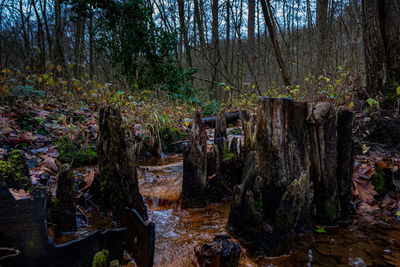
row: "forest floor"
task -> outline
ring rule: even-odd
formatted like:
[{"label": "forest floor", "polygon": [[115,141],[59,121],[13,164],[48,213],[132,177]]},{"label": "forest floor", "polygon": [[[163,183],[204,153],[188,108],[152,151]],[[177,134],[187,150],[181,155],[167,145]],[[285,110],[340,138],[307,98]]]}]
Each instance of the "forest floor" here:
[{"label": "forest floor", "polygon": [[[296,263],[323,265],[351,265],[355,266],[388,265],[400,266],[400,154],[398,145],[391,131],[398,132],[400,128],[397,120],[387,117],[372,119],[367,115],[356,113],[354,132],[357,141],[356,158],[353,179],[353,199],[354,213],[350,220],[337,229],[314,225],[314,231],[310,235],[296,237],[292,253],[288,256],[270,259],[252,259],[245,256],[240,263],[244,266],[263,265],[291,266]],[[69,163],[73,165],[77,191],[77,199],[86,194],[98,170],[96,163],[97,156],[95,151],[98,126],[97,121],[98,109],[96,105],[80,107],[72,104],[58,101],[42,100],[38,101],[18,101],[0,106],[0,158],[14,150],[22,150],[28,162],[30,178],[34,187],[40,186],[49,189],[54,199],[57,174],[62,164]],[[229,212],[229,199],[220,204],[211,205],[201,209],[182,210],[179,203],[182,178],[182,158],[178,155],[158,153],[165,158],[161,161],[141,160],[138,164],[140,190],[149,208],[149,217],[156,225],[156,245],[155,266],[166,266],[189,265],[193,259],[193,247],[198,244],[209,241],[217,234],[226,234],[225,226]],[[86,209],[78,204],[77,209],[79,230],[74,234],[55,239],[55,243],[64,243],[70,240],[82,237],[95,230],[113,227],[112,217],[102,215],[92,206]],[[186,113],[177,111],[173,126],[180,133],[187,133],[187,123],[183,123]],[[139,141],[148,140],[143,124],[131,123],[131,130]],[[16,199],[25,199],[30,197],[30,190],[10,190]],[[232,133],[240,134],[240,126],[235,126]],[[51,225],[48,226],[49,235],[55,237]],[[159,144],[157,150],[161,151],[163,144]],[[125,264],[132,265],[126,257]],[[180,134],[179,138],[184,138],[186,134]]]}]

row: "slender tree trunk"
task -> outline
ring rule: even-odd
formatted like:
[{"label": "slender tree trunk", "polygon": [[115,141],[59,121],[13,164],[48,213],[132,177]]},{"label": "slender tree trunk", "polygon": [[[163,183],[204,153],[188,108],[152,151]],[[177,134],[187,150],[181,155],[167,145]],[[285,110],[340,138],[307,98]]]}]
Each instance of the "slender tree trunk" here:
[{"label": "slender tree trunk", "polygon": [[[272,15],[272,11],[269,0],[267,0],[267,4],[265,0],[260,0],[262,8],[264,15],[265,21],[267,25],[271,40],[273,47],[274,47],[275,55],[279,65],[282,78],[284,82],[285,86],[290,87],[290,80],[282,57],[281,54],[277,38],[276,33],[275,25],[273,23],[271,19],[273,17]],[[268,3],[268,8],[267,6]]]},{"label": "slender tree trunk", "polygon": [[[211,86],[213,87],[214,86],[214,82],[219,82],[218,67],[220,61],[219,48],[219,32],[218,27],[219,29],[218,10],[219,6],[218,5],[219,0],[212,0],[212,61],[212,67],[213,71],[212,76],[212,81]],[[219,86],[215,88],[215,95],[216,99],[221,100],[222,98],[222,94],[223,92]]]},{"label": "slender tree trunk", "polygon": [[40,67],[44,67],[45,65],[45,53],[44,34],[42,25],[42,21],[40,17],[35,3],[34,0],[32,0],[32,5],[36,16],[37,24],[38,30],[37,28],[38,42],[38,47],[40,48],[38,60],[38,64]]},{"label": "slender tree trunk", "polygon": [[194,13],[195,19],[197,22],[198,27],[199,31],[200,47],[203,48],[204,48],[204,32],[201,18],[200,13],[199,7],[198,0],[194,0]]},{"label": "slender tree trunk", "polygon": [[255,85],[256,81],[255,72],[255,68],[254,70],[256,56],[255,49],[255,0],[249,0],[248,3],[248,43],[247,48],[248,68],[248,79],[247,79],[250,85],[251,86]]},{"label": "slender tree trunk", "polygon": [[54,53],[54,63],[63,67],[65,67],[65,60],[63,50],[62,40],[63,38],[62,28],[61,7],[61,0],[55,0],[54,6],[55,12],[55,32]]},{"label": "slender tree trunk", "polygon": [[24,12],[22,0],[19,0],[19,7],[21,23],[22,32],[23,36],[24,46],[24,51],[22,51],[22,56],[24,63],[25,65],[29,59],[28,53],[29,55],[30,53],[30,49],[29,44],[28,33],[26,27],[25,17]]},{"label": "slender tree trunk", "polygon": [[178,8],[180,33],[179,36],[179,49],[178,49],[181,59],[183,59],[184,50],[185,34],[186,34],[185,27],[184,8],[184,0],[178,0]]},{"label": "slender tree trunk", "polygon": [[83,41],[82,43],[84,36],[85,20],[83,17],[79,17],[77,22],[76,25],[75,37],[74,52],[74,58],[75,62],[74,69],[74,76],[77,77],[81,74],[81,70],[83,49]]},{"label": "slender tree trunk", "polygon": [[89,73],[91,78],[93,78],[94,74],[94,41],[93,22],[93,18],[91,15],[89,18],[88,32],[89,30]]},{"label": "slender tree trunk", "polygon": [[317,0],[316,15],[316,43],[317,41],[316,57],[315,64],[316,62],[315,71],[318,73],[322,73],[325,66],[325,59],[327,55],[326,47],[327,27],[327,16],[328,0]]},{"label": "slender tree trunk", "polygon": [[39,0],[41,11],[43,17],[46,34],[48,48],[49,58],[52,59],[53,59],[53,43],[52,36],[50,33],[46,12],[47,4],[47,0],[44,0],[42,4],[42,2],[43,1]]}]

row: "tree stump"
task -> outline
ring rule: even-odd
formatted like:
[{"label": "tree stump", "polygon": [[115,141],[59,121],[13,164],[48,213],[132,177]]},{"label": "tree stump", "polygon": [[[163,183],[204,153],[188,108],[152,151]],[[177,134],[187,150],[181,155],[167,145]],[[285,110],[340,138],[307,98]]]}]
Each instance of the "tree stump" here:
[{"label": "tree stump", "polygon": [[307,128],[306,116],[307,112],[307,105],[303,103],[296,103],[289,99],[283,98],[278,99],[266,98],[260,98],[257,108],[257,118],[255,140],[255,153],[250,153],[246,161],[241,185],[235,189],[230,216],[228,222],[228,230],[241,240],[245,242],[251,242],[250,248],[256,254],[274,256],[289,253],[292,239],[296,229],[304,226],[298,224],[308,219],[300,220],[300,214],[307,217],[308,198],[309,178],[308,167],[309,167],[307,138],[306,131],[298,131]]},{"label": "tree stump", "polygon": [[113,212],[113,214],[117,219],[119,216],[120,207],[127,207],[135,209],[146,221],[148,217],[147,209],[139,192],[136,168],[135,159],[133,153],[129,148],[126,141],[124,132],[121,128],[121,116],[119,110],[111,106],[100,109],[99,120],[98,152],[99,162],[99,175],[95,177],[93,184],[94,193],[103,207]]},{"label": "tree stump", "polygon": [[241,158],[244,161],[249,153],[254,150],[255,140],[255,134],[256,118],[255,114],[248,114],[245,110],[241,110],[239,113],[239,117],[241,122],[242,128],[244,135],[244,142],[240,152]]},{"label": "tree stump", "polygon": [[309,118],[310,125],[309,129],[311,148],[311,163],[312,163],[310,171],[313,183],[314,193],[314,203],[316,208],[318,223],[325,224],[334,222],[338,218],[337,185],[337,155],[337,137],[336,114],[334,106],[327,102],[326,102],[316,104],[316,105]]},{"label": "tree stump", "polygon": [[205,131],[206,126],[203,122],[201,114],[201,109],[198,107],[196,111],[192,126],[191,141],[185,148],[183,154],[183,172],[182,195],[182,204],[187,207],[202,206],[205,204],[205,199],[207,192],[207,135]]},{"label": "tree stump", "polygon": [[195,247],[196,265],[197,266],[230,267],[235,267],[239,266],[240,257],[242,253],[239,245],[231,240],[229,236],[221,235],[217,235],[213,240],[211,244],[206,243]]},{"label": "tree stump", "polygon": [[69,164],[64,164],[61,169],[58,175],[57,181],[56,194],[56,199],[54,205],[53,210],[57,214],[52,214],[52,217],[56,225],[57,232],[72,231],[76,230],[76,201],[75,179],[71,168]]},{"label": "tree stump", "polygon": [[343,106],[339,107],[337,119],[337,142],[338,164],[337,177],[339,204],[339,219],[343,220],[347,219],[350,213],[351,191],[353,170],[354,166],[354,143],[352,138],[353,118],[353,112],[347,107]]},{"label": "tree stump", "polygon": [[214,144],[218,146],[219,151],[221,152],[228,146],[227,131],[226,114],[224,111],[220,111],[222,112],[216,117],[215,123],[214,140]]},{"label": "tree stump", "polygon": [[[232,204],[227,226],[228,231],[245,244],[250,253],[258,255],[275,256],[289,253],[294,234],[307,232],[311,223],[335,224],[340,219],[346,219],[349,213],[351,177],[353,165],[352,138],[352,112],[346,108],[340,108],[337,117],[334,107],[329,103],[318,103],[314,108],[310,104],[295,102],[287,98],[260,98],[257,107],[257,121],[255,127],[248,131],[247,136],[255,136],[254,152],[248,153],[243,170],[242,183],[234,188]],[[316,213],[312,213],[311,202],[316,206]],[[313,193],[310,188],[311,180],[313,184]]]}]

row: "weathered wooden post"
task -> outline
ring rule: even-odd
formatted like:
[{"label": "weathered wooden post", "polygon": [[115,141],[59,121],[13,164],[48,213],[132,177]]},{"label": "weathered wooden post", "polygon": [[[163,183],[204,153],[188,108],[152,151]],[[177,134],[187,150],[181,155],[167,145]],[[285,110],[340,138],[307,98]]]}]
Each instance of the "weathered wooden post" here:
[{"label": "weathered wooden post", "polygon": [[191,141],[185,148],[183,154],[183,173],[182,196],[182,205],[188,207],[199,206],[203,206],[205,203],[207,191],[207,136],[205,130],[206,126],[203,122],[201,115],[201,109],[198,107],[196,111],[192,126]]},{"label": "weathered wooden post", "polygon": [[139,192],[135,160],[133,153],[128,146],[125,138],[125,134],[121,128],[121,116],[119,110],[111,106],[101,108],[99,115],[99,131],[98,142],[99,170],[99,175],[95,177],[93,184],[94,194],[98,193],[97,198],[103,207],[112,211],[114,216],[119,217],[119,212],[121,207],[126,207],[133,208],[146,220],[148,216],[147,209]]}]

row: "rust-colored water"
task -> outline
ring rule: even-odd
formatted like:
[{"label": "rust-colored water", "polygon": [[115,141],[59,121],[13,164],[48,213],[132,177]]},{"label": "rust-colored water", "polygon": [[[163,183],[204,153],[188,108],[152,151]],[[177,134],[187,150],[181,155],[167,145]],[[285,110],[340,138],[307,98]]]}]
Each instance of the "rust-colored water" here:
[{"label": "rust-colored water", "polygon": [[[188,209],[184,210],[180,208],[180,196],[182,180],[182,160],[179,156],[168,160],[151,165],[143,163],[138,169],[140,190],[149,208],[149,220],[156,224],[156,245],[154,266],[194,266],[193,259],[194,247],[198,244],[211,241],[216,234],[226,234],[225,226],[228,218],[230,206],[229,200],[217,205],[212,205],[199,209]],[[297,236],[293,244],[293,252],[288,256],[263,259],[244,256],[241,260],[241,266],[400,266],[400,224],[388,218],[379,218],[367,221],[361,217],[354,217],[351,224],[337,228],[327,229],[325,233],[312,233],[302,236]]]}]

